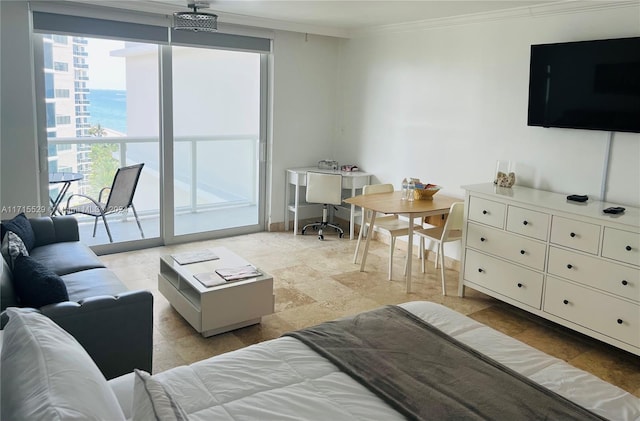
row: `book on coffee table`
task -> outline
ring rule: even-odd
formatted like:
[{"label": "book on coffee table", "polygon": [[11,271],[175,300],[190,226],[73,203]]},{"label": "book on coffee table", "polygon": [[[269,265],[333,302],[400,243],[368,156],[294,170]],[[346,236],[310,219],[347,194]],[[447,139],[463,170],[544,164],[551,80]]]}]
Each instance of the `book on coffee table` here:
[{"label": "book on coffee table", "polygon": [[182,265],[200,262],[219,259],[219,256],[210,250],[205,249],[205,250],[196,251],[179,253],[170,255],[178,264]]},{"label": "book on coffee table", "polygon": [[252,265],[244,265],[240,266],[223,268],[216,269],[216,273],[226,281],[230,281],[251,278],[260,276],[263,274]]}]

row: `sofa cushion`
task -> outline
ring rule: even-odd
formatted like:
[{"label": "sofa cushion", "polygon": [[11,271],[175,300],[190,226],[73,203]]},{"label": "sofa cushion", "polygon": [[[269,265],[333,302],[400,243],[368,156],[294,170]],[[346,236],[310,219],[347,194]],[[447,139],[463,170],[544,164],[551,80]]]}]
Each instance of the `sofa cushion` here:
[{"label": "sofa cushion", "polygon": [[35,242],[35,235],[30,222],[26,217],[24,213],[22,213],[9,220],[1,222],[1,235],[3,239],[7,231],[12,231],[20,237],[29,252],[34,248]]},{"label": "sofa cushion", "polygon": [[30,252],[30,255],[57,274],[61,276],[72,273],[89,269],[100,268],[104,268],[104,265],[89,247],[79,242],[61,242],[37,247]]},{"label": "sofa cushion", "polygon": [[67,289],[70,301],[78,302],[86,298],[104,295],[109,296],[114,296],[129,291],[127,287],[123,284],[113,272],[105,268],[98,268],[77,272],[62,276]]},{"label": "sofa cushion", "polygon": [[12,308],[7,310],[9,320],[4,331],[1,358],[2,375],[1,380],[1,419],[12,420],[60,420],[67,419],[124,420],[124,416],[112,390],[96,365],[79,343],[69,334],[47,317],[35,311]]},{"label": "sofa cushion", "polygon": [[28,307],[39,308],[46,305],[66,301],[69,299],[65,284],[60,276],[56,274],[40,263],[29,256],[20,255],[16,258],[13,269],[13,284],[15,292],[20,302],[21,306]]},{"label": "sofa cushion", "polygon": [[47,217],[49,216],[30,218],[29,220],[35,236],[35,247],[60,242],[66,242],[79,241],[79,232],[77,219],[73,216],[61,216]]},{"label": "sofa cushion", "polygon": [[21,255],[29,255],[25,245],[19,236],[11,231],[7,231],[2,241],[1,250],[2,255],[5,259],[12,269],[16,258]]}]

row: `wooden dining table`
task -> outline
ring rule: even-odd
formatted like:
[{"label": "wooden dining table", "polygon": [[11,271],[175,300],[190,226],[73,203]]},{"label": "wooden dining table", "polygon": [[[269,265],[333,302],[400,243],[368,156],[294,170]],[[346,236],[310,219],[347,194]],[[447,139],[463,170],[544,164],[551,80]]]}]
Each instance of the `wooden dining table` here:
[{"label": "wooden dining table", "polygon": [[[428,216],[448,214],[450,208],[453,203],[465,200],[440,194],[436,194],[429,200],[416,200],[412,201],[402,200],[402,193],[398,191],[393,192],[363,195],[356,196],[343,200],[347,203],[363,208],[363,215],[365,215],[367,210],[373,211],[370,223],[370,227],[374,227],[376,214],[379,213],[401,215],[408,217],[409,225],[409,232],[413,232],[414,228],[414,219],[419,217],[423,218]],[[407,294],[411,292],[411,287],[413,235],[409,235],[408,237],[406,274],[405,274]],[[365,270],[366,259],[372,235],[367,235],[360,268],[361,273]],[[364,219],[361,228],[364,226]]]}]

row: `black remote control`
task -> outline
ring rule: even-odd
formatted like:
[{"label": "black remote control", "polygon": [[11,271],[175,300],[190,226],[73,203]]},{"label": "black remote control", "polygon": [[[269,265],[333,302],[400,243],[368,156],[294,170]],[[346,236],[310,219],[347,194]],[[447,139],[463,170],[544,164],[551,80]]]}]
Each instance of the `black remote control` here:
[{"label": "black remote control", "polygon": [[567,200],[579,202],[584,202],[588,200],[588,196],[586,195],[569,195],[568,197],[567,195]]}]

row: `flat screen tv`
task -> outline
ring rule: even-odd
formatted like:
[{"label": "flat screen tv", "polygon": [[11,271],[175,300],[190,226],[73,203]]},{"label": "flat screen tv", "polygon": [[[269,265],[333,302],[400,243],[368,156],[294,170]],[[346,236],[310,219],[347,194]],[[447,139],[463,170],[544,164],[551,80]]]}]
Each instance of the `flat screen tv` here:
[{"label": "flat screen tv", "polygon": [[640,132],[640,37],[535,45],[531,45],[528,115],[528,126],[570,128],[628,132]]}]

